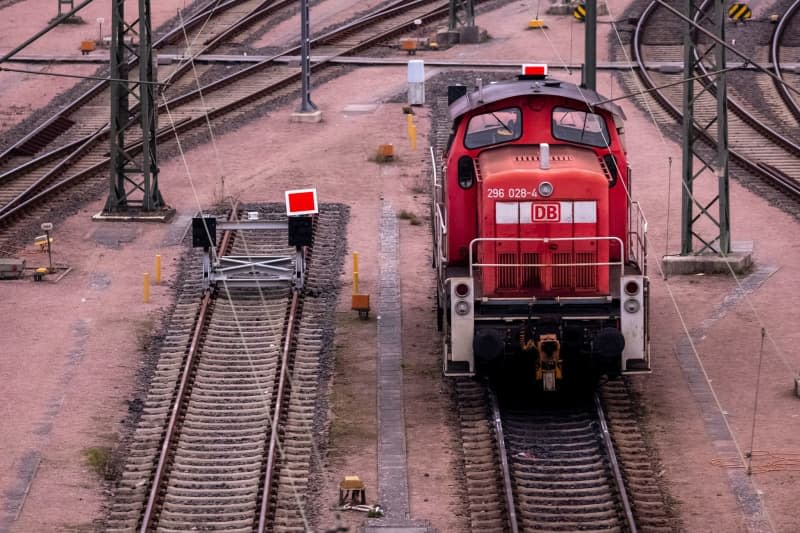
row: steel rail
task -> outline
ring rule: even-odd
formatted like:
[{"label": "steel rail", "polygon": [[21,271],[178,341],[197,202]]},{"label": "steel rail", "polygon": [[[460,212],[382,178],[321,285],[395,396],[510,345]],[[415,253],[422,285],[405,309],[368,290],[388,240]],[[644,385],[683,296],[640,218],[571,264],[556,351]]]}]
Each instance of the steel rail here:
[{"label": "steel rail", "polygon": [[[204,42],[206,46],[191,57],[195,58],[210,51],[224,39],[241,32],[250,24],[256,22],[259,17],[270,15],[272,11],[285,7],[297,0],[284,0],[273,5],[271,0],[266,0],[250,13],[244,16],[226,30]],[[100,82],[69,105],[48,119],[5,151],[0,154],[0,162],[14,155],[12,152],[16,150],[60,118],[72,113],[106,87],[109,82]],[[182,34],[184,28],[191,29],[205,22],[206,17],[244,2],[244,0],[231,0],[199,13],[189,20],[184,25],[172,30],[154,43],[154,49],[170,44]],[[57,148],[3,174],[0,180],[16,174],[32,165],[43,164],[50,160],[44,156],[54,158],[64,154],[70,146],[78,145],[90,139],[95,134],[90,134],[63,147]],[[367,21],[376,14],[385,14],[400,9],[407,9],[409,5],[417,4],[422,0],[416,0],[410,3],[398,0],[374,13],[363,17],[356,22]],[[170,76],[169,82],[174,84],[175,78],[191,67],[191,62],[187,61],[179,66]],[[299,46],[267,59],[268,61],[298,52]],[[214,83],[192,91],[196,95],[214,88]],[[182,101],[176,98],[166,102],[170,105]],[[333,30],[321,38],[335,35],[338,30]],[[163,110],[165,105],[159,104],[159,111]],[[136,61],[130,61],[129,66],[133,65]],[[107,132],[108,123],[103,127]],[[399,8],[396,4],[403,4]]]},{"label": "steel rail", "polygon": [[[107,154],[105,159],[61,181],[56,182],[36,192],[37,188],[44,187],[46,181],[51,180],[56,171],[62,167],[63,161],[53,169],[41,177],[18,196],[0,209],[0,226],[8,224],[14,216],[22,213],[24,209],[29,207],[53,193],[63,190],[82,181],[97,172],[107,169],[109,161]],[[91,135],[72,144],[76,146],[80,145],[77,151],[67,156],[64,161],[71,160],[82,152],[86,151],[93,147],[89,143],[93,141],[98,142],[107,131],[102,129],[94,139]],[[172,135],[174,131],[182,131],[192,119],[184,118],[175,123],[173,127],[165,127],[156,136],[156,140],[163,140]],[[131,145],[141,148],[141,140]],[[199,118],[191,122],[193,126],[199,122]],[[137,149],[131,149],[128,153],[137,153]]]},{"label": "steel rail", "polygon": [[214,0],[210,0],[207,5],[202,8],[183,23],[169,31],[155,42],[160,46],[165,46],[175,43],[174,39],[182,38],[184,30],[193,30],[196,26],[205,24],[209,17],[237,6],[247,0],[228,0],[224,2],[219,2]]},{"label": "steel rail", "polygon": [[[750,126],[777,145],[795,155],[800,156],[800,146],[793,141],[755,117],[749,112],[733,98],[728,97],[728,109]],[[716,85],[709,80],[710,75],[705,65],[700,59],[698,51],[696,47],[694,50],[695,57],[694,59],[704,77],[699,78],[699,82],[712,94],[716,96]],[[699,10],[695,15],[695,25],[700,26],[699,20],[707,8],[713,2],[710,0],[705,0],[701,5]]]},{"label": "steel rail", "polygon": [[[90,88],[76,99],[49,118],[0,154],[0,163],[13,156],[13,152],[29,140],[34,138],[51,124],[60,118],[71,114],[108,87],[109,81],[101,81]],[[203,9],[182,26],[178,27],[159,38],[153,44],[153,48],[157,49],[170,43],[169,39],[175,38],[175,36],[183,31],[183,26],[191,29],[204,22],[203,16],[209,16],[217,12],[232,8],[245,0],[230,0],[219,5],[215,4]],[[132,58],[128,63],[128,68],[134,66],[139,60]]]},{"label": "steel rail", "polygon": [[[103,81],[94,85],[79,97],[46,120],[0,154],[0,163],[13,156],[13,152],[43,131],[51,124],[60,118],[65,117],[73,113],[89,100],[95,97],[109,86],[109,81]],[[192,30],[197,26],[204,24],[207,18],[214,15],[237,6],[246,0],[229,0],[222,3],[211,2],[181,26],[175,28],[156,40],[153,44],[153,48],[157,49],[174,43],[176,39],[182,36],[185,29]],[[400,0],[380,9],[386,11],[395,8],[396,4],[403,2]],[[253,22],[249,14],[239,21],[245,25]],[[262,16],[266,4],[273,0],[267,0],[255,10],[260,11]],[[236,30],[229,29],[224,32],[225,36],[235,35]],[[131,59],[128,63],[129,68],[137,64],[137,59]],[[212,48],[216,43],[207,41],[209,45],[206,50]],[[280,4],[284,5],[298,0],[289,0]],[[189,67],[184,65],[184,69]]]},{"label": "steel rail", "polygon": [[[162,485],[165,480],[168,458],[177,434],[178,420],[186,399],[190,379],[195,367],[200,342],[209,314],[210,304],[212,300],[212,290],[205,290],[182,373],[180,382],[163,440],[158,463],[151,484],[151,488],[140,528],[140,533],[147,533],[156,512]],[[233,231],[229,230],[224,233],[223,238],[218,249],[223,251],[227,249],[231,242]],[[237,221],[237,203],[231,209],[230,221]]]},{"label": "steel rail", "polygon": [[[661,0],[655,0],[647,6],[640,16],[633,35],[633,52],[637,66],[637,71],[646,88],[653,97],[676,121],[681,122],[683,118],[683,114],[661,91],[656,89],[657,85],[648,73],[642,54],[642,37],[646,23],[657,7],[663,6]],[[729,147],[729,158],[755,176],[759,177],[795,198],[800,198],[800,183],[788,184],[784,181],[776,180],[774,174],[767,171],[757,163],[752,161],[741,153]],[[716,147],[716,142],[710,134],[697,128],[698,135],[711,147]]]},{"label": "steel rail", "polygon": [[69,144],[75,148],[48,172],[43,175],[16,197],[4,205],[0,206],[0,221],[5,220],[6,214],[15,211],[15,207],[26,200],[55,175],[65,168],[87,150],[91,148],[92,144],[106,132],[101,130],[76,143]]},{"label": "steel rail", "polygon": [[790,111],[800,124],[800,104],[787,88],[784,81],[780,65],[780,44],[782,40],[790,21],[795,17],[800,6],[800,0],[795,0],[789,7],[780,19],[773,34],[770,45],[770,54],[775,75],[782,81],[773,80],[776,88]]},{"label": "steel rail", "polygon": [[[372,14],[311,40],[311,46],[330,45],[330,40],[347,36],[348,33],[374,23],[378,20],[407,10],[410,5],[432,3],[439,4],[427,13],[409,20],[393,28],[344,50],[334,57],[350,54],[372,45],[405,29],[414,26],[414,20],[420,18],[424,21],[440,15],[448,8],[448,1],[416,0],[408,4]],[[168,106],[174,106],[196,98],[202,95],[208,95],[210,91],[218,90],[240,79],[245,78],[260,70],[274,66],[279,58],[287,56],[296,55],[302,47],[297,45],[224,77],[200,88],[188,92],[167,102]],[[329,62],[329,57],[311,65],[312,71]],[[290,77],[300,77],[299,73]],[[258,95],[267,91],[261,91]]]},{"label": "steel rail", "polygon": [[19,174],[32,170],[39,166],[47,163],[59,157],[69,154],[85,142],[104,129],[107,129],[107,124],[99,130],[84,137],[40,155],[29,161],[4,173],[0,174],[0,184],[13,178]]},{"label": "steel rail", "polygon": [[508,513],[508,520],[511,533],[519,533],[519,528],[516,513],[513,490],[511,483],[511,478],[502,424],[502,419],[498,401],[496,395],[490,385],[487,382],[486,386],[491,406],[492,415],[494,423],[495,434],[501,465],[501,474],[503,481],[503,485]]},{"label": "steel rail", "polygon": [[245,14],[223,31],[205,40],[199,51],[191,54],[190,61],[184,60],[169,76],[164,83],[168,86],[174,84],[179,77],[186,73],[186,71],[192,68],[192,60],[200,55],[205,54],[217,47],[224,40],[244,31],[248,26],[259,21],[261,17],[270,16],[276,11],[298,1],[296,0],[283,0],[276,2],[273,0],[265,0],[249,13]]},{"label": "steel rail", "polygon": [[284,390],[288,374],[289,358],[294,340],[294,332],[299,306],[299,291],[294,290],[288,319],[287,328],[282,357],[275,409],[272,422],[266,467],[263,482],[263,488],[259,514],[258,533],[264,533],[267,529],[267,516],[269,512],[273,472],[276,459],[278,432],[284,396]]},{"label": "steel rail", "polygon": [[178,419],[184,403],[189,384],[190,377],[194,369],[197,351],[202,333],[207,320],[211,299],[211,291],[206,291],[204,295],[184,367],[176,397],[159,455],[159,459],[152,483],[140,529],[140,533],[148,533],[159,501],[159,494],[166,475],[168,458],[177,434]]},{"label": "steel rail", "polygon": [[[110,128],[107,123],[95,132],[34,158],[20,166],[10,170],[0,176],[0,183],[26,171],[30,171],[40,165],[46,164],[58,157],[69,154],[58,166],[46,173],[15,199],[4,206],[0,206],[0,221],[5,212],[11,210],[14,205],[22,202],[44,183],[52,179],[59,169],[96,143],[106,140]],[[273,11],[284,7],[297,0],[286,0],[273,4],[273,0],[265,0],[250,13],[240,18],[226,30],[207,40],[204,47],[192,57],[208,52],[223,39],[241,31],[258,17],[268,15]],[[192,29],[198,25],[205,23],[208,17],[216,13],[241,4],[245,0],[231,0],[223,4],[215,4],[196,15],[183,25],[173,30],[159,40],[156,44],[162,44],[183,35],[184,29]],[[17,149],[41,131],[64,115],[58,114],[52,117],[39,128],[25,137],[13,147],[0,156],[0,161],[7,152]],[[191,61],[185,61],[170,76],[168,81],[181,75],[191,67]],[[137,153],[142,141],[137,141],[125,147],[131,152]],[[157,133],[157,140],[163,139],[163,133],[171,133],[171,130]],[[79,100],[82,104],[87,98],[86,93]],[[101,85],[109,82],[101,82],[95,89]],[[138,109],[138,103],[131,110]],[[68,153],[72,149],[76,149],[72,153]]]},{"label": "steel rail", "polygon": [[618,491],[629,533],[637,533],[637,528],[624,480],[616,455],[612,438],[611,438],[603,408],[597,393],[594,393],[594,400],[597,416],[600,423],[602,436],[611,468]]},{"label": "steel rail", "polygon": [[[157,140],[162,140],[173,133],[183,132],[195,126],[205,124],[208,120],[228,113],[254,100],[300,79],[300,70],[287,76],[244,97],[192,118],[184,118],[182,123],[157,135]],[[17,206],[0,211],[0,223],[4,223],[24,208],[41,199],[47,194],[63,189],[100,170],[108,164],[106,159],[44,190],[32,197],[32,186],[27,189],[19,196],[30,198],[26,201],[13,201]],[[180,104],[201,94],[208,95],[210,90],[218,90],[239,78],[250,74],[254,71],[272,65],[274,59],[296,52],[297,47],[262,62],[198,89],[159,105],[159,110]],[[418,18],[425,20],[433,19],[446,13],[448,3],[441,1],[427,13],[402,22],[383,32],[343,50],[339,55],[346,55],[362,49],[413,26],[413,21]],[[361,19],[355,23],[331,32],[320,38],[332,38],[335,34],[344,35],[356,26],[361,27],[377,18],[388,17],[386,10],[369,17]],[[312,70],[318,70],[329,63],[327,59],[312,65]],[[388,14],[402,13],[405,6],[389,9]],[[425,4],[427,0],[417,0],[412,4]],[[40,186],[46,179],[39,179],[35,185]],[[82,149],[88,149],[87,145],[82,145]],[[48,175],[48,180],[52,175],[52,170]],[[99,143],[99,136],[94,139]],[[135,149],[130,152],[136,153]]]},{"label": "steel rail", "polygon": [[[9,219],[22,208],[31,204],[25,200],[29,198],[39,199],[42,195],[35,195],[35,191],[54,178],[66,165],[88,150],[95,144],[107,139],[110,125],[106,124],[97,131],[38,157],[0,175],[0,182],[43,164],[47,164],[55,158],[69,154],[54,168],[48,171],[6,205],[0,207],[0,223]],[[205,22],[209,16],[241,4],[245,0],[231,0],[223,4],[215,4],[197,14],[184,25],[175,29],[157,41],[154,46],[161,45],[174,38],[186,28],[191,29]],[[0,161],[6,156],[58,119],[69,114],[95,96],[108,82],[101,82],[78,99],[74,104],[67,107],[6,151],[0,155]],[[231,35],[231,30],[253,22],[253,14],[261,16],[271,13],[273,6],[268,5],[274,0],[265,0],[253,11],[239,20],[217,37]],[[46,189],[48,193],[62,189],[69,184],[77,182],[108,164],[106,159],[66,180]],[[163,140],[173,133],[173,128],[166,127],[156,134],[156,141]],[[135,154],[141,149],[141,140],[126,146],[129,152]],[[274,9],[281,8],[297,0],[285,0],[278,3]],[[198,53],[204,53],[217,44],[219,40],[215,40]],[[185,70],[192,65],[189,61],[178,68]],[[158,110],[165,110],[165,105],[161,104]],[[184,123],[189,119],[181,119],[180,124]],[[76,149],[71,154],[69,149]]]}]

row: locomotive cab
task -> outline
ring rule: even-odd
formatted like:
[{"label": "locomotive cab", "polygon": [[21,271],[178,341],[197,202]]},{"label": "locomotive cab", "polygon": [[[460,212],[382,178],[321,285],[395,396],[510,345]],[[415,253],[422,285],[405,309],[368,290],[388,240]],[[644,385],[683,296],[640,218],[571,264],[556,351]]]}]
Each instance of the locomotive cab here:
[{"label": "locomotive cab", "polygon": [[572,378],[649,371],[645,223],[635,202],[630,199],[630,175],[617,126],[625,118],[621,110],[592,91],[543,77],[536,80],[525,78],[482,87],[455,100],[449,108],[455,125],[441,175],[434,173],[434,261],[438,278],[437,312],[444,339],[444,374],[465,375],[499,370],[524,371],[546,391],[556,390]]}]

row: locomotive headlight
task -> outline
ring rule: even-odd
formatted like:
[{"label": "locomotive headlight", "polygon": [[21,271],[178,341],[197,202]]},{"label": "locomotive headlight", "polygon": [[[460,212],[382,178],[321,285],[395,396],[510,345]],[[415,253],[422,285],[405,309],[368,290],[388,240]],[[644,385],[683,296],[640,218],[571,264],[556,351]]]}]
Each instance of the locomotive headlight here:
[{"label": "locomotive headlight", "polygon": [[623,306],[626,312],[633,314],[633,313],[637,313],[640,309],[640,304],[638,300],[630,298],[624,302]]},{"label": "locomotive headlight", "polygon": [[465,283],[460,283],[456,285],[455,290],[456,295],[461,298],[467,297],[469,295],[470,289],[469,285]]},{"label": "locomotive headlight", "polygon": [[469,302],[465,301],[458,301],[454,307],[456,314],[463,316],[469,314],[470,310],[470,306]]},{"label": "locomotive headlight", "polygon": [[552,194],[554,189],[552,184],[548,182],[541,182],[538,187],[538,191],[540,195],[544,197],[548,197]]},{"label": "locomotive headlight", "polygon": [[625,283],[624,290],[626,294],[632,296],[636,295],[639,291],[639,284],[636,280],[632,280]]}]

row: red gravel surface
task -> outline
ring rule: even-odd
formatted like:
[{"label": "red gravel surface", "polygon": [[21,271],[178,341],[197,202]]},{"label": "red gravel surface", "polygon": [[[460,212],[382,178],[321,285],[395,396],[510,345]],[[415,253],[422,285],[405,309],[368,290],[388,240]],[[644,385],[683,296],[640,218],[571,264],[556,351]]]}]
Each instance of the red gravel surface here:
[{"label": "red gravel surface", "polygon": [[[76,216],[55,222],[54,260],[73,268],[59,283],[1,282],[0,312],[7,319],[0,362],[0,531],[90,531],[109,499],[106,485],[85,460],[88,448],[116,446],[135,387],[148,335],[172,297],[168,284],[152,288],[151,304],[142,303],[142,273],[153,272],[153,255],[161,253],[166,281],[174,275],[173,264],[184,248],[168,244],[183,232],[184,225],[102,224],[89,220],[105,200],[98,197]],[[388,101],[406,88],[404,68],[360,68],[315,89],[312,96],[325,118],[319,125],[290,123],[295,104],[277,110],[180,157],[161,161],[161,192],[180,215],[190,215],[228,195],[249,202],[281,201],[285,188],[317,187],[321,201],[344,202],[352,207],[347,246],[361,255],[361,290],[375,294],[378,269],[378,223],[382,199],[424,221],[418,226],[401,220],[401,274],[411,514],[430,521],[440,531],[464,532],[469,526],[459,499],[458,465],[453,461],[453,411],[443,379],[434,320],[424,167],[428,110],[416,108],[418,148],[411,150],[401,104]],[[641,397],[648,433],[662,464],[659,480],[668,487],[687,531],[745,531],[744,521],[700,412],[672,349],[686,329],[700,328],[737,285],[730,277],[694,276],[661,280],[656,265],[661,255],[679,250],[679,146],[662,137],[646,115],[625,101],[629,155],[635,171],[634,190],[650,223],[653,375],[632,380]],[[798,454],[800,400],[792,395],[792,384],[800,359],[792,347],[800,343],[797,270],[800,254],[795,220],[733,183],[731,189],[733,240],[754,240],[756,264],[778,269],[761,287],[708,326],[696,348],[740,448],[748,450],[755,419],[755,450]],[[375,422],[375,320],[359,321],[350,307],[350,264],[347,260],[337,320],[336,370],[331,389],[329,453],[320,466],[326,481],[316,513],[325,528],[338,521],[355,527],[364,515],[333,511],[340,478],[355,474],[366,480],[369,503],[376,497]],[[418,54],[417,58],[434,57],[539,60],[557,64],[581,58],[581,28],[569,17],[545,16],[550,28],[546,33],[523,30],[538,8],[530,1],[516,2],[476,18],[493,38],[486,44]],[[796,531],[797,467],[785,464],[750,478],[760,492],[775,532]],[[49,78],[45,82],[0,72],[0,128],[12,123],[70,84]],[[56,6],[51,1],[25,0],[0,11],[0,49],[8,49],[44,25]],[[97,29],[94,24],[63,27],[55,40],[36,46],[36,53],[75,53],[79,40]],[[399,158],[394,163],[378,165],[371,160],[379,144],[393,143]],[[88,21],[111,16],[108,1],[93,4],[81,15]],[[762,327],[766,328],[758,408],[753,410]],[[183,4],[173,1],[153,3],[158,24]],[[599,91],[619,95],[621,90],[607,73],[598,74]],[[353,2],[327,0],[321,3],[333,15]],[[42,265],[46,258],[28,248],[29,265]],[[608,19],[619,18],[626,3],[614,1]],[[69,66],[73,73],[87,67]]]}]

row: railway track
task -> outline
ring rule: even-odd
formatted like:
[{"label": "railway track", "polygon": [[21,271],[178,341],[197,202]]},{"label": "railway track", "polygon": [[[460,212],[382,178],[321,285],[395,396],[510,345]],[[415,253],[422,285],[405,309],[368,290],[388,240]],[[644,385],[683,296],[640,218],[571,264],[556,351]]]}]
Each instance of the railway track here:
[{"label": "railway track", "polygon": [[[311,530],[306,505],[310,479],[319,466],[314,462],[314,439],[324,397],[319,393],[325,345],[331,329],[330,309],[335,303],[335,282],[343,250],[338,243],[347,212],[339,206],[325,206],[315,230],[313,254],[307,258],[306,294],[295,293],[290,287],[265,289],[221,287],[202,296],[198,258],[185,276],[152,383],[107,524],[108,531],[187,531],[191,530],[270,531]],[[233,255],[264,255],[288,252],[286,231],[254,230],[224,237],[223,243]],[[258,208],[264,220],[285,219],[277,207]]]},{"label": "railway track", "polygon": [[[85,180],[105,181],[109,163],[107,135],[107,96],[86,93],[69,112],[50,119],[45,125],[0,156],[0,227],[7,226],[24,216],[42,202]],[[165,124],[157,135],[160,143],[173,142],[176,135],[186,135],[193,131],[202,131],[221,120],[233,120],[255,114],[258,110],[297,92],[300,87],[300,69],[280,59],[298,53],[300,47],[291,47],[281,54],[167,100],[163,97],[159,108],[161,124]],[[414,20],[429,21],[446,17],[448,1],[414,0],[410,2],[397,3],[354,21],[313,40],[314,53],[334,57],[358,52],[415,27]],[[215,36],[231,34],[241,30],[241,25],[252,25],[257,18],[253,13],[265,12],[264,3],[244,2],[251,10],[250,14],[238,18]],[[324,60],[312,66],[316,73],[331,66]],[[53,138],[55,148],[49,149],[50,143],[39,146],[44,140]],[[0,235],[0,247],[11,248],[11,243],[5,243]],[[212,44],[221,41],[209,36],[206,41]],[[140,140],[130,139],[131,146],[140,145]],[[199,14],[193,21],[203,18]]]},{"label": "railway track", "polygon": [[[770,49],[769,54],[775,75],[783,81],[796,87],[800,86],[800,72],[784,74],[785,70],[780,65],[785,62],[800,62],[800,25],[800,1],[796,0],[790,4],[777,24],[770,43]],[[787,107],[795,119],[796,125],[800,125],[800,97],[788,90],[783,83],[773,80],[774,85]]]},{"label": "railway track", "polygon": [[495,399],[487,386],[471,380],[461,380],[455,385],[463,450],[464,474],[472,531],[627,531],[671,532],[677,525],[665,508],[664,497],[654,480],[654,469],[632,409],[632,402],[623,381],[617,380],[604,384],[594,401],[540,398],[533,404],[505,398]]},{"label": "railway track", "polygon": [[[108,167],[110,90],[108,82],[100,82],[37,128],[0,154],[0,225],[6,225],[43,199],[77,182],[93,177]],[[168,33],[154,43],[155,49],[181,53],[186,58],[210,52],[221,46],[232,36],[247,31],[258,31],[262,24],[268,24],[272,16],[287,12],[297,1],[230,0],[219,4],[212,4],[202,8],[182,25]],[[187,60],[160,69],[160,79],[169,81],[172,94],[177,90],[197,90],[197,76],[204,75],[206,66],[195,66]],[[169,127],[162,128],[159,139],[163,141],[171,137]],[[139,76],[135,68],[129,77],[134,80]],[[141,140],[127,139],[135,146]],[[131,62],[129,68],[136,65]]]},{"label": "railway track", "polygon": [[[771,124],[766,117],[747,108],[742,100],[733,95],[728,100],[729,153],[732,173],[750,185],[753,176],[770,187],[779,189],[783,195],[788,195],[795,212],[800,195],[800,144],[785,134],[780,125]],[[646,65],[656,63],[683,64],[682,34],[685,23],[655,2],[647,4],[638,20],[631,43],[633,57],[638,65],[637,74],[645,88],[653,91],[648,95],[636,95],[637,102],[654,112],[654,119],[663,124],[679,124],[682,119],[682,104],[683,90],[681,84],[656,90],[655,88],[682,80],[682,71],[674,73],[674,69],[647,70]],[[694,110],[698,123],[708,124],[716,116],[716,100],[712,90],[703,91],[707,80],[694,81],[696,100]],[[701,134],[710,154],[716,148],[716,131],[706,131]],[[637,83],[631,76],[622,76],[629,94],[641,93]],[[672,3],[679,11],[682,6]]]},{"label": "railway track", "polygon": [[524,403],[519,405],[503,405],[493,402],[493,413],[502,431],[497,431],[498,444],[507,450],[508,466],[507,476],[516,510],[517,524],[511,530],[524,531],[576,531],[637,531],[621,475],[616,468],[615,452],[604,436],[605,421],[601,407],[594,410],[584,402],[573,405],[562,405],[544,408]]},{"label": "railway track", "polygon": [[[496,410],[485,385],[472,379],[454,380],[453,393],[457,413],[456,430],[460,437],[464,501],[472,532],[557,531],[641,531],[664,533],[680,530],[680,525],[669,509],[666,496],[659,486],[651,452],[642,433],[632,398],[623,380],[605,382],[598,391],[598,402],[545,409],[537,405],[509,410],[510,402],[501,398]],[[446,98],[439,97],[432,104],[430,141],[433,153],[439,158],[449,138],[449,118]],[[447,85],[472,83],[471,73],[453,73],[428,81],[434,93],[445,94]],[[508,77],[502,73],[496,74],[482,73],[484,84]],[[623,483],[628,505],[623,504]],[[612,450],[618,461],[615,470]]]}]

